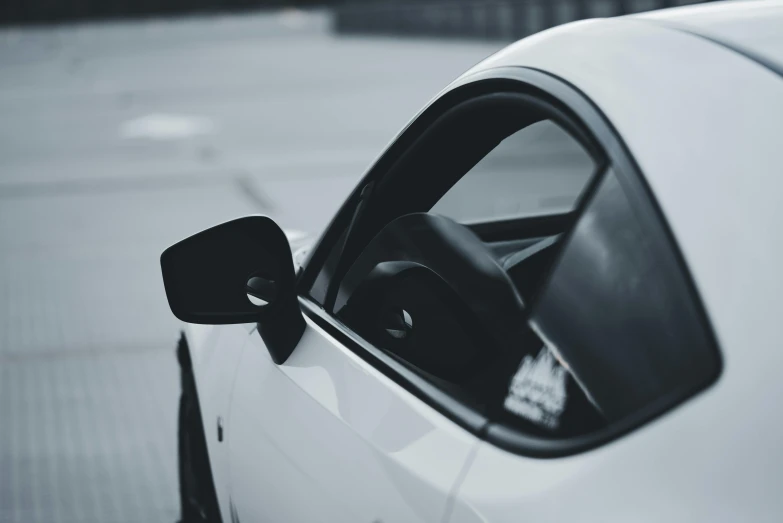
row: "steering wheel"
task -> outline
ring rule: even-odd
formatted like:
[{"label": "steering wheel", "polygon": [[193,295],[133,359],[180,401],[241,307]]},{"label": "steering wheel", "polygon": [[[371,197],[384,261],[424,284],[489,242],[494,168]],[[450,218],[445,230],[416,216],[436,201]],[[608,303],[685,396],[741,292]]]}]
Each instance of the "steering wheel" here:
[{"label": "steering wheel", "polygon": [[[473,360],[495,355],[508,364],[516,365],[526,352],[524,340],[530,337],[523,300],[511,279],[492,253],[472,231],[448,218],[430,213],[414,213],[399,217],[388,224],[374,237],[346,273],[341,286],[341,295],[345,304],[340,309],[338,300],[338,314],[362,335],[390,350],[404,352],[407,335],[414,339],[422,319],[410,316],[408,308],[425,303],[430,307],[419,307],[421,317],[438,319],[439,332],[430,332],[426,351],[438,351],[437,345],[443,345],[451,330],[459,331],[473,339],[474,355],[462,353],[454,347],[465,346],[458,339],[451,341],[451,353],[446,349],[432,361],[459,360],[454,366],[469,372]],[[425,357],[413,352],[408,359]],[[448,374],[444,366],[439,366],[439,372]]]}]

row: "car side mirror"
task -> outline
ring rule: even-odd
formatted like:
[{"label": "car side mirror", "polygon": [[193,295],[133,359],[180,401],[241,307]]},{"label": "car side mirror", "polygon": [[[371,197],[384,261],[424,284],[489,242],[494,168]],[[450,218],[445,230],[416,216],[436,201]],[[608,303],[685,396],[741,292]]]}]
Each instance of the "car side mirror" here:
[{"label": "car side mirror", "polygon": [[251,216],[227,222],[203,231],[181,241],[165,250],[161,256],[161,265],[165,289],[171,311],[179,319],[188,323],[207,324],[236,324],[257,322],[259,331],[273,360],[279,364],[283,363],[293,351],[304,331],[305,324],[295,291],[295,274],[289,242],[281,229],[271,218],[263,216]]}]

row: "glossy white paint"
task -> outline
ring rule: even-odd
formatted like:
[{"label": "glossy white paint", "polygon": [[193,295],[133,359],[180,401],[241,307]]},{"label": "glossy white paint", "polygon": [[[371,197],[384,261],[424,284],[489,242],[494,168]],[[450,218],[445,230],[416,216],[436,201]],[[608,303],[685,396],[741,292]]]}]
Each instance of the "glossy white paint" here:
[{"label": "glossy white paint", "polygon": [[718,38],[722,41],[750,51],[759,56],[774,61],[783,67],[783,3],[779,0],[753,0],[749,1],[718,2],[674,9],[667,9],[635,15],[637,18],[655,21],[695,31],[706,36]]},{"label": "glossy white paint", "polygon": [[242,325],[210,326],[185,324],[185,332],[189,346],[192,360],[204,430],[216,492],[223,520],[230,522],[229,504],[230,494],[228,445],[218,442],[217,435],[217,419],[221,417],[225,426],[230,422],[230,402],[234,379],[243,348],[248,336],[248,332],[255,325]]},{"label": "glossy white paint", "polygon": [[[242,352],[249,333],[255,331],[255,324],[216,326],[209,325],[183,324],[183,328],[189,347],[197,389],[215,487],[223,521],[231,521],[229,509],[230,505],[230,493],[228,444],[218,442],[217,435],[218,417],[222,420],[225,429],[230,422],[230,406],[235,376]],[[301,259],[297,260],[297,254],[307,248],[313,241],[312,236],[297,230],[284,230],[291,245],[297,270]]]},{"label": "glossy white paint", "polygon": [[[777,398],[783,397],[783,382],[777,375],[783,361],[777,326],[783,282],[778,273],[783,241],[776,228],[783,220],[780,138],[783,134],[783,79],[754,62],[706,40],[660,25],[659,21],[629,18],[574,23],[530,37],[487,59],[465,75],[495,67],[528,66],[550,72],[574,84],[598,105],[625,141],[643,171],[679,243],[713,323],[725,360],[725,371],[717,385],[657,421],[609,445],[568,459],[540,460],[513,455],[476,440],[372,368],[310,323],[299,347],[282,367],[272,364],[259,336],[245,327],[188,327],[213,470],[224,520],[229,521],[229,492],[243,523],[258,521],[439,521],[445,515],[455,523],[537,521],[779,521],[783,506],[778,490],[783,481],[783,449],[778,445],[783,427],[776,414]],[[225,417],[227,441],[217,445],[213,426],[218,415]],[[448,500],[452,487],[459,494],[451,512]]]},{"label": "glossy white paint", "polygon": [[513,45],[476,68],[521,64],[547,70],[575,84],[601,108],[624,139],[642,169],[680,244],[717,333],[726,367],[717,385],[659,420],[611,445],[567,459],[539,460],[516,456],[482,443],[460,489],[452,523],[539,521],[780,521],[783,508],[778,486],[783,484],[783,447],[779,446],[783,425],[777,413],[778,398],[783,397],[783,381],[777,376],[783,362],[778,324],[783,283],[779,267],[783,252],[781,190],[781,138],[783,134],[783,80],[770,71],[706,40],[637,19],[582,22],[545,33]]},{"label": "glossy white paint", "polygon": [[232,501],[242,522],[266,521],[305,522],[319,521],[405,523],[441,521],[451,489],[477,440],[381,374],[308,320],[307,329],[299,345],[287,362],[280,366],[274,365],[258,333],[251,334],[245,347],[235,384],[230,425],[227,429],[230,457]]}]

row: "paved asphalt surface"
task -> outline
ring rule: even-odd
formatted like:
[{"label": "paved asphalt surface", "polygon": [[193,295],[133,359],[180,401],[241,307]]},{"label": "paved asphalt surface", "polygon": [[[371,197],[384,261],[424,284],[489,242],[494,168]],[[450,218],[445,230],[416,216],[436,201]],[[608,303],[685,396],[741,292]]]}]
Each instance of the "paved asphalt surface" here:
[{"label": "paved asphalt surface", "polygon": [[498,47],[492,44],[340,38],[329,35],[327,14],[281,13],[0,31],[0,523],[173,522],[178,519],[176,468],[176,411],[179,383],[174,348],[179,328],[166,306],[157,257],[171,243],[218,222],[250,213],[269,213],[290,229],[318,231],[379,151],[424,103],[454,77]]}]

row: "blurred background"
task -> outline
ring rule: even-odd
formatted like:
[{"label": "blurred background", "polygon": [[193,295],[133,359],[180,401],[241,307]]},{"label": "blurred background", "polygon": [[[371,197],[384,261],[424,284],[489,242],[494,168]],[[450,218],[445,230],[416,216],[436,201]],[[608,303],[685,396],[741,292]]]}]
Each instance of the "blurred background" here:
[{"label": "blurred background", "polygon": [[445,0],[340,2],[233,0],[4,0],[0,4],[0,523],[61,522],[175,522],[179,517],[176,472],[176,412],[180,382],[174,351],[179,329],[168,309],[159,272],[158,256],[167,245],[213,224],[250,213],[270,214],[294,235],[318,234],[364,171],[398,130],[438,91],[469,67],[514,39],[575,19],[617,15],[694,2],[669,0]]}]

